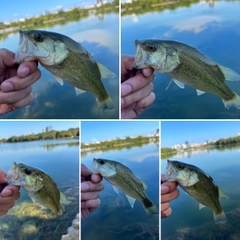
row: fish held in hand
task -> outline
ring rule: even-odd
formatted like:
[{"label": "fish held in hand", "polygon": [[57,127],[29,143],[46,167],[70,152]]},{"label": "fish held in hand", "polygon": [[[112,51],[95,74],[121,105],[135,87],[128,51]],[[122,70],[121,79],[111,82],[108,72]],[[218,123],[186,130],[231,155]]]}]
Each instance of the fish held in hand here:
[{"label": "fish held in hand", "polygon": [[226,222],[226,216],[219,202],[219,198],[223,198],[227,199],[228,197],[214,182],[212,178],[207,174],[197,167],[193,165],[188,164],[178,161],[172,161],[168,160],[163,181],[165,182],[167,181],[171,182],[172,181],[176,181],[184,191],[194,198],[200,203],[199,206],[200,209],[206,206],[212,209],[214,216],[214,220],[216,224]]},{"label": "fish held in hand", "polygon": [[39,203],[42,207],[50,209],[54,214],[58,215],[62,215],[62,208],[61,204],[67,205],[69,202],[67,198],[63,193],[59,191],[56,184],[50,176],[41,170],[37,169],[38,168],[31,167],[21,163],[18,164],[14,162],[8,172],[7,176],[8,184],[12,185],[21,186],[29,195],[33,202]]},{"label": "fish held in hand", "polygon": [[106,91],[100,78],[115,78],[115,74],[107,68],[93,59],[93,58],[81,44],[66,36],[58,33],[39,30],[29,30],[27,31],[19,30],[20,37],[18,50],[16,54],[16,59],[18,63],[25,61],[30,61],[37,60],[44,68],[53,73],[59,83],[63,86],[63,80],[67,81],[70,84],[75,87],[77,95],[86,91],[91,92],[96,98],[99,107],[101,111],[114,109],[114,105],[110,97]]},{"label": "fish held in hand", "polygon": [[104,179],[113,185],[114,190],[118,193],[118,188],[122,190],[126,195],[129,202],[132,208],[133,208],[135,201],[136,200],[140,201],[143,205],[146,212],[150,217],[154,214],[159,214],[157,207],[150,201],[145,192],[146,187],[147,188],[146,184],[139,180],[128,167],[118,162],[110,160],[102,159],[93,159],[92,168],[93,173],[100,173]]},{"label": "fish held in hand", "polygon": [[144,41],[135,40],[135,68],[140,69],[148,67],[151,67],[158,72],[167,74],[180,88],[184,88],[184,84],[192,87],[196,89],[198,96],[206,92],[212,93],[220,97],[227,109],[232,106],[240,109],[240,97],[227,86],[224,80],[235,81],[240,81],[240,75],[229,68],[221,66],[194,48],[180,42],[163,40],[142,40]]}]

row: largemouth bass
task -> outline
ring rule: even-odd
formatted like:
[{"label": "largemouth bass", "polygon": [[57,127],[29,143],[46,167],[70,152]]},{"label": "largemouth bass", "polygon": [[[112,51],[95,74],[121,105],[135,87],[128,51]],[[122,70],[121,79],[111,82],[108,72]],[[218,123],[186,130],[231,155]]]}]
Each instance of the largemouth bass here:
[{"label": "largemouth bass", "polygon": [[136,200],[140,201],[143,205],[146,212],[150,217],[154,214],[159,214],[157,207],[150,201],[145,192],[146,187],[147,188],[146,184],[141,181],[135,176],[131,170],[122,164],[118,162],[110,160],[102,159],[93,159],[92,168],[93,173],[101,173],[102,177],[113,185],[114,190],[118,193],[118,187],[125,193],[130,204],[132,209]]},{"label": "largemouth bass", "polygon": [[181,88],[184,88],[184,84],[192,87],[196,89],[198,96],[206,92],[213,93],[221,98],[226,108],[233,106],[240,109],[240,97],[227,86],[224,80],[235,81],[240,81],[240,75],[229,68],[221,66],[194,48],[182,43],[174,41],[152,40],[147,40],[141,41],[135,40],[135,68],[140,69],[147,67],[151,67],[160,73],[164,73],[171,77],[174,82]]},{"label": "largemouth bass", "polygon": [[101,64],[96,62],[93,58],[81,44],[66,36],[58,33],[39,30],[29,30],[27,31],[19,30],[20,37],[18,51],[16,54],[16,58],[17,62],[38,60],[44,68],[53,73],[57,81],[63,86],[63,79],[75,87],[77,95],[85,91],[93,93],[96,98],[99,108],[103,111],[107,109],[112,110],[114,107],[112,100],[106,91],[100,78],[115,78],[115,74]]},{"label": "largemouth bass", "polygon": [[54,214],[58,215],[62,215],[62,209],[61,204],[67,205],[69,202],[66,197],[63,193],[59,191],[56,184],[50,176],[44,172],[36,168],[28,166],[24,164],[20,163],[18,164],[14,162],[8,172],[7,176],[8,184],[20,186],[25,190],[33,201],[38,203],[44,207],[50,209]]},{"label": "largemouth bass", "polygon": [[200,203],[199,206],[200,209],[206,206],[213,210],[214,219],[215,223],[220,223],[226,221],[226,216],[219,202],[219,198],[223,198],[227,199],[229,197],[216,185],[211,177],[196,166],[177,161],[173,161],[167,160],[168,161],[163,181],[170,181],[168,182],[174,181],[178,182],[181,188],[194,198]]}]

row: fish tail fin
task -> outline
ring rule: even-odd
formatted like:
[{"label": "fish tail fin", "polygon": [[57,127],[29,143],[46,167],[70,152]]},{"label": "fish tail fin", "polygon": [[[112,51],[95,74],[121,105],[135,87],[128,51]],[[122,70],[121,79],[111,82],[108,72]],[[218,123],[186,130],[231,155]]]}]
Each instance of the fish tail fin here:
[{"label": "fish tail fin", "polygon": [[223,100],[223,102],[225,106],[225,108],[229,109],[229,107],[234,106],[239,109],[240,109],[240,96],[239,96],[235,93],[233,94],[235,94],[233,98],[232,99],[227,101]]},{"label": "fish tail fin", "polygon": [[227,219],[225,214],[223,210],[221,210],[223,211],[217,214],[214,213],[214,220],[216,224],[218,224],[225,223]]},{"label": "fish tail fin", "polygon": [[152,215],[157,214],[159,214],[158,208],[148,199],[146,199],[146,201],[145,199],[143,203],[144,207],[144,208],[149,217],[152,217]]},{"label": "fish tail fin", "polygon": [[114,108],[114,104],[110,96],[107,96],[107,98],[101,101],[97,99],[97,102],[99,107],[101,111],[104,111],[108,109],[109,110],[113,110]]}]

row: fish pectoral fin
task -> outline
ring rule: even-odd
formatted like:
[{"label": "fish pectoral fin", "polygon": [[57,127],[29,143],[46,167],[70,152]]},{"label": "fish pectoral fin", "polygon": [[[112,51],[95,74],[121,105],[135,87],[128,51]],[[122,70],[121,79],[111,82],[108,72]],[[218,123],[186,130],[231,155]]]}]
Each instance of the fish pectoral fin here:
[{"label": "fish pectoral fin", "polygon": [[127,198],[129,203],[133,209],[134,204],[136,200],[133,198],[127,195],[126,196]]},{"label": "fish pectoral fin", "polygon": [[85,92],[87,91],[85,91],[75,87],[76,94],[77,96]]},{"label": "fish pectoral fin", "polygon": [[119,194],[119,189],[115,186],[113,186],[114,191],[118,194]]},{"label": "fish pectoral fin", "polygon": [[199,204],[199,210],[205,207],[206,207],[206,206],[200,203]]},{"label": "fish pectoral fin", "polygon": [[117,75],[108,69],[108,68],[101,64],[97,62],[98,67],[101,74],[101,78],[115,78],[116,76]]},{"label": "fish pectoral fin", "polygon": [[181,88],[182,89],[184,89],[184,83],[180,82],[179,80],[173,79],[173,80],[177,86]]},{"label": "fish pectoral fin", "polygon": [[197,95],[199,96],[205,93],[206,92],[196,89]]},{"label": "fish pectoral fin", "polygon": [[40,209],[44,210],[48,208],[44,207],[46,206],[40,205],[41,206]]},{"label": "fish pectoral fin", "polygon": [[220,65],[217,66],[221,69],[221,70],[225,77],[225,80],[232,81],[240,81],[240,75],[231,69]]},{"label": "fish pectoral fin", "polygon": [[57,76],[55,74],[54,76],[55,78],[60,85],[63,86],[63,80]]},{"label": "fish pectoral fin", "polygon": [[225,192],[221,189],[218,187],[219,194],[219,198],[228,199],[229,198]]},{"label": "fish pectoral fin", "polygon": [[67,205],[71,203],[68,199],[65,194],[60,191],[60,203],[65,204],[63,205]]},{"label": "fish pectoral fin", "polygon": [[142,180],[141,182],[144,188],[145,191],[148,187],[146,184],[146,182],[145,184]]},{"label": "fish pectoral fin", "polygon": [[168,90],[173,80],[172,78],[171,80],[165,90],[165,91]]},{"label": "fish pectoral fin", "polygon": [[33,202],[34,203],[36,203],[36,201],[33,196],[32,197],[29,193],[29,196]]}]

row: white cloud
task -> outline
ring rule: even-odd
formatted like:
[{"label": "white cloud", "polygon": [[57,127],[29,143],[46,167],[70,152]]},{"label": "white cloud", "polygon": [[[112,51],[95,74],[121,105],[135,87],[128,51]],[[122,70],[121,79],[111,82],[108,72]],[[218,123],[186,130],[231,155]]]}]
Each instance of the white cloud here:
[{"label": "white cloud", "polygon": [[211,16],[205,15],[207,16],[202,16],[190,18],[178,22],[172,27],[175,29],[179,31],[179,32],[186,31],[192,31],[196,33],[198,33],[206,29],[207,27],[206,25],[212,22],[220,22],[223,20],[219,17],[215,16]]},{"label": "white cloud", "polygon": [[119,48],[118,43],[118,34],[114,35],[114,34],[106,30],[94,29],[92,30],[87,30],[80,33],[74,34],[72,37],[74,40],[80,42],[80,43],[85,41],[88,42],[93,43],[97,43],[101,46],[108,47],[110,50],[111,51],[115,53],[118,53]]}]

